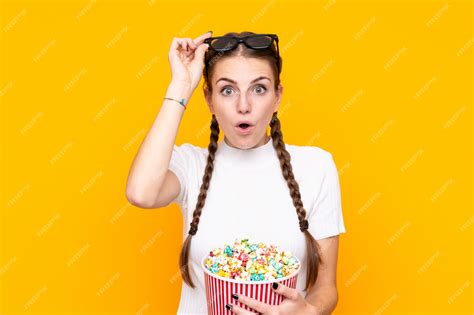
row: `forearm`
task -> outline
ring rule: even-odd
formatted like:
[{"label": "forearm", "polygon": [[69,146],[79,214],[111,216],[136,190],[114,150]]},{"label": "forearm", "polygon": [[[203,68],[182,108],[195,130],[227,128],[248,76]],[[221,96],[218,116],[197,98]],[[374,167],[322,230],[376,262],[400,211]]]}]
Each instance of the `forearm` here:
[{"label": "forearm", "polygon": [[314,315],[322,315],[331,314],[335,308],[337,304],[338,300],[338,294],[336,286],[326,286],[317,288],[311,292],[308,293],[305,298],[310,305],[314,307]]},{"label": "forearm", "polygon": [[[165,178],[178,130],[185,108],[181,105],[171,100],[163,100],[161,108],[151,127],[141,145],[132,164],[128,175],[126,192],[127,198],[137,204],[151,205],[155,200]],[[185,98],[187,102],[191,94],[189,87],[182,83],[178,82],[171,82],[165,94],[165,96],[177,99]]]}]

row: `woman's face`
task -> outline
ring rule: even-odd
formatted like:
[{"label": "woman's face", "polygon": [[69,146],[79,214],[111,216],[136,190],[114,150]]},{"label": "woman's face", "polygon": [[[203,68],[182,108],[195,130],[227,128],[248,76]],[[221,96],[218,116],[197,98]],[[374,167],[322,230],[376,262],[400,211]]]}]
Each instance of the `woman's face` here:
[{"label": "woman's face", "polygon": [[[276,91],[274,87],[275,79],[268,60],[238,56],[233,56],[220,59],[215,65],[211,79],[212,93],[205,91],[205,97],[211,112],[216,116],[220,129],[224,132],[226,143],[236,148],[247,149],[260,146],[267,142],[267,128],[273,115],[278,109],[283,91],[283,87],[279,85]],[[241,129],[238,124],[242,121],[247,121],[251,126],[246,129]]]}]

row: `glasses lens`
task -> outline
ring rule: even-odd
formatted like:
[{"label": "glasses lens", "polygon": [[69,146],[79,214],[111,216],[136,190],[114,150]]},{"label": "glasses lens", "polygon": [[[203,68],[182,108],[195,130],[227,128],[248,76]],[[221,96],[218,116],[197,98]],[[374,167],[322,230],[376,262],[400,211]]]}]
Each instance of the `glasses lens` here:
[{"label": "glasses lens", "polygon": [[256,35],[258,36],[253,36],[249,37],[246,39],[246,43],[250,46],[254,48],[260,49],[267,48],[271,46],[273,41],[273,38],[267,35]]},{"label": "glasses lens", "polygon": [[237,43],[237,39],[230,37],[220,37],[222,38],[217,38],[213,40],[212,40],[210,44],[213,49],[223,51],[229,50],[233,48],[236,44]]}]

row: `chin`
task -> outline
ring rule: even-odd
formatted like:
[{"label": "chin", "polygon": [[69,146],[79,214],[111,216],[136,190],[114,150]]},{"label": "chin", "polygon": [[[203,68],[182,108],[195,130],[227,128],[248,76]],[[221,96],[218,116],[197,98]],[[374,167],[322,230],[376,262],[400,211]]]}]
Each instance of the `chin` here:
[{"label": "chin", "polygon": [[234,146],[240,149],[250,149],[256,146],[258,142],[258,141],[253,139],[249,137],[241,137],[238,135],[237,135],[235,140],[233,141],[232,142]]}]

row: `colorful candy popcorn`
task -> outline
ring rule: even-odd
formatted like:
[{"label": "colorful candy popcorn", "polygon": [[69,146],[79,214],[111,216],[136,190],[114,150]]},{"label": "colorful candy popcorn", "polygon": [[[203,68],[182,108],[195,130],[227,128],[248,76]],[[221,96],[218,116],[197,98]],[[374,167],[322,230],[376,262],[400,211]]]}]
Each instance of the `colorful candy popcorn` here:
[{"label": "colorful candy popcorn", "polygon": [[250,243],[248,239],[236,239],[232,247],[226,244],[223,249],[217,248],[211,251],[204,261],[205,268],[212,273],[221,277],[245,281],[253,281],[272,280],[286,277],[294,273],[299,267],[299,260],[288,251],[281,251],[274,245],[267,246],[262,243]]}]

